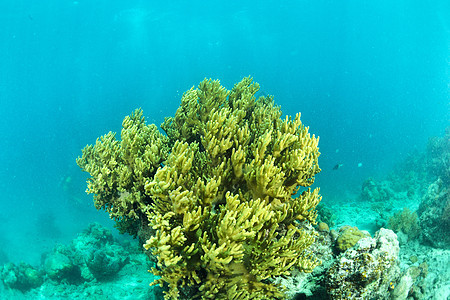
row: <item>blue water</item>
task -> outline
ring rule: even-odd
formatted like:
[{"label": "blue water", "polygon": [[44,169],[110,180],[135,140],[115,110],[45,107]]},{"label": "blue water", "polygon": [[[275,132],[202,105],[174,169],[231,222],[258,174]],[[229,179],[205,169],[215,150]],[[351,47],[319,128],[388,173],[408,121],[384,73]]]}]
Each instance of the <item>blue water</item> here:
[{"label": "blue water", "polygon": [[[106,213],[96,211],[92,204],[92,198],[84,193],[86,176],[74,163],[82,148],[110,130],[119,132],[123,117],[141,106],[148,121],[159,125],[165,116],[173,116],[183,92],[207,77],[218,79],[229,89],[244,76],[252,75],[261,85],[261,93],[273,95],[285,114],[302,113],[302,120],[320,139],[321,156],[319,162],[323,170],[315,180],[326,201],[345,201],[345,197],[359,192],[361,183],[370,176],[382,176],[396,163],[415,150],[424,150],[429,136],[441,136],[449,124],[450,32],[450,1],[158,1],[71,1],[44,1],[17,0],[0,2],[0,221],[0,260],[38,262],[43,251],[50,250],[56,242],[67,242],[89,223],[95,221],[111,226]],[[338,171],[331,170],[338,163],[344,164]]]}]

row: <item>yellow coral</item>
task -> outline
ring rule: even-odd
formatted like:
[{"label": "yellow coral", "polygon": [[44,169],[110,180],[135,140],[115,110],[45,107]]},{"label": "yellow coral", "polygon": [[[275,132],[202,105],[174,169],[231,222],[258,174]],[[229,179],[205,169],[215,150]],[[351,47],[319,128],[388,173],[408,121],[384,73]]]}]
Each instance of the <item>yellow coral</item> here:
[{"label": "yellow coral", "polygon": [[77,164],[92,176],[88,180],[88,186],[87,193],[94,193],[94,204],[97,209],[104,209],[108,211],[111,218],[117,222],[119,229],[133,235],[137,234],[136,228],[129,227],[129,221],[144,218],[146,207],[152,200],[145,194],[144,187],[146,181],[153,176],[157,169],[168,155],[167,138],[159,132],[154,124],[146,125],[142,110],[138,109],[124,119],[122,124],[121,141],[115,139],[115,133],[110,132],[97,140],[95,145],[87,145],[82,152],[82,157],[77,158]]},{"label": "yellow coral", "polygon": [[[86,147],[78,164],[93,176],[91,192],[95,194],[96,202],[115,216],[122,215],[141,218],[141,227],[150,224],[144,247],[157,257],[158,267],[151,270],[161,278],[153,284],[166,284],[166,299],[175,299],[186,285],[194,287],[192,296],[204,299],[283,299],[283,288],[269,281],[275,276],[288,275],[293,267],[309,273],[318,263],[308,249],[314,241],[314,235],[302,229],[303,224],[315,223],[316,214],[315,209],[320,200],[319,190],[306,188],[313,184],[315,174],[321,171],[318,165],[318,138],[311,136],[300,120],[300,114],[282,119],[280,108],[274,104],[272,97],[254,97],[260,86],[247,76],[229,92],[216,80],[206,79],[183,95],[180,106],[174,117],[166,118],[161,126],[168,136],[157,135],[151,126],[145,125],[140,111],[125,119],[122,142],[116,141],[113,136],[105,136],[103,144]],[[121,203],[116,200],[117,194],[123,196]],[[142,219],[142,213],[146,214],[148,221]]]},{"label": "yellow coral", "polygon": [[[189,190],[189,208],[181,214],[173,214],[170,220],[172,227],[182,226],[187,237],[183,244],[170,247],[177,253],[166,256],[169,263],[177,255],[184,256],[187,263],[168,267],[164,258],[159,260],[161,282],[169,282],[168,297],[177,297],[179,287],[188,282],[196,282],[195,278],[200,279],[199,290],[203,298],[232,299],[244,291],[251,299],[282,298],[280,287],[262,281],[277,275],[287,275],[294,265],[305,271],[311,271],[317,264],[306,249],[313,243],[314,237],[300,229],[298,221],[314,222],[316,215],[314,209],[320,200],[318,190],[304,190],[299,197],[292,197],[303,186],[310,186],[314,180],[314,175],[320,171],[317,161],[318,155],[318,139],[308,134],[308,129],[302,125],[299,114],[293,119],[280,120],[281,112],[269,97],[253,98],[259,87],[249,78],[245,78],[230,91],[226,91],[217,81],[206,80],[201,83],[198,90],[191,89],[183,96],[182,103],[174,118],[167,118],[162,126],[174,144],[174,150],[169,156],[166,163],[146,185],[146,191],[155,201],[147,215],[152,224],[159,222],[156,216],[171,211],[177,212],[178,198],[172,195]],[[155,249],[154,254],[160,258],[166,254],[159,251],[168,245],[153,237],[146,242],[146,247]],[[181,141],[190,145],[195,145],[194,153],[181,153],[176,149]],[[194,157],[188,168],[175,164],[177,158]],[[183,281],[175,288],[172,279],[184,272]],[[161,184],[162,177],[166,183],[166,173],[177,184],[171,185]],[[182,249],[197,249],[196,255],[186,255]],[[185,124],[186,116],[190,116],[189,124]],[[199,99],[192,97],[196,93]],[[180,181],[180,173],[184,175]]]}]

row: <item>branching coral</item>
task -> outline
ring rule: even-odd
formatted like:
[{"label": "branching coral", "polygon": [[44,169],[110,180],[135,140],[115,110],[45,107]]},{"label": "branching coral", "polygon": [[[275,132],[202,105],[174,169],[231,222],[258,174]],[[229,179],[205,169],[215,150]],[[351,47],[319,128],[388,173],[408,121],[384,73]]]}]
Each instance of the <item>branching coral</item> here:
[{"label": "branching coral", "polygon": [[167,138],[159,132],[155,125],[146,125],[142,110],[138,109],[122,122],[121,141],[115,140],[115,133],[110,132],[97,140],[95,145],[87,145],[82,152],[82,157],[77,158],[77,164],[92,176],[88,181],[87,193],[94,193],[94,204],[97,209],[105,209],[109,213],[111,218],[116,221],[119,228],[122,232],[127,232],[133,235],[137,234],[136,226],[133,226],[133,221],[143,218],[146,207],[151,201],[149,197],[145,195],[144,186],[145,182],[154,175],[155,171],[166,158],[168,154]]},{"label": "branching coral", "polygon": [[[183,95],[181,104],[174,117],[166,118],[161,126],[168,136],[159,135],[152,125],[144,125],[140,110],[123,122],[137,127],[133,139],[124,125],[126,141],[118,142],[107,135],[93,147],[87,145],[78,164],[91,174],[88,191],[94,193],[97,207],[106,208],[113,216],[142,217],[135,210],[144,211],[153,230],[144,246],[158,258],[158,268],[151,271],[162,277],[155,284],[167,285],[166,299],[177,298],[181,289],[187,286],[194,287],[192,296],[207,299],[283,299],[283,288],[269,281],[275,276],[288,275],[294,266],[306,272],[310,271],[319,263],[308,250],[315,236],[301,229],[303,225],[315,222],[316,214],[315,208],[320,200],[319,191],[306,188],[313,184],[315,175],[320,171],[318,164],[318,138],[311,136],[300,120],[300,114],[282,119],[280,108],[274,104],[272,97],[254,97],[260,86],[247,76],[229,92],[218,81],[204,80],[197,89],[192,88]],[[105,156],[117,162],[113,166],[107,161],[102,165]],[[139,130],[147,132],[142,138]]]}]

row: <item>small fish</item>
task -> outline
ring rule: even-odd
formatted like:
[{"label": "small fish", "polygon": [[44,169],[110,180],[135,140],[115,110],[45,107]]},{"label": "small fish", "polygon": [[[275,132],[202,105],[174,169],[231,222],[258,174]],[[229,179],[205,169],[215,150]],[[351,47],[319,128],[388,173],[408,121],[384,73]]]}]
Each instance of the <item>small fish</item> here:
[{"label": "small fish", "polygon": [[344,165],[339,163],[337,164],[333,167],[333,170],[337,170],[343,166]]}]

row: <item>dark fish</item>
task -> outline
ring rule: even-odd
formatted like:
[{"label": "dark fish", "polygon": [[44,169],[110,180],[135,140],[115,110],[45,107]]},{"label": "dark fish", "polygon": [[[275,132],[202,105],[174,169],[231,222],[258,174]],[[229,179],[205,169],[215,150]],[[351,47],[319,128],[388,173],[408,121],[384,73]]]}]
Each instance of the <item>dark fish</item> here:
[{"label": "dark fish", "polygon": [[336,164],[333,168],[333,170],[337,170],[343,166],[343,164]]}]

